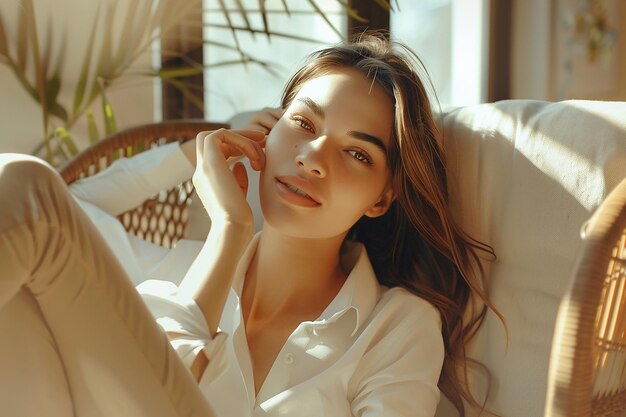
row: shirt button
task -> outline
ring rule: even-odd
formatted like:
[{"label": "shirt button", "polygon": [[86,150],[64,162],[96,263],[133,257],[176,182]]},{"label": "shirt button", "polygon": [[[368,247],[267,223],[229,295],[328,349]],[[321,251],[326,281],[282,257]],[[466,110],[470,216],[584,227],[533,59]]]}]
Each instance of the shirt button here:
[{"label": "shirt button", "polygon": [[287,353],[284,358],[284,362],[289,365],[293,364],[294,360],[294,358],[293,354],[289,353]]}]

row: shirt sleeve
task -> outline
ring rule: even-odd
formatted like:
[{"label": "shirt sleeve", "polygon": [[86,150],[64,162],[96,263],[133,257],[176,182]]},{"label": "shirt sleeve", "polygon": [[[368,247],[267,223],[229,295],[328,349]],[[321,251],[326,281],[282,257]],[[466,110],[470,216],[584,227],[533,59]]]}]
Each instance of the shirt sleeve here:
[{"label": "shirt sleeve", "polygon": [[195,168],[186,157],[182,151],[178,142],[174,142],[145,151],[129,158],[121,158],[99,173],[76,181],[69,186],[70,191],[76,198],[90,203],[115,216],[140,205],[148,198],[177,185],[191,178]]},{"label": "shirt sleeve", "polygon": [[190,368],[197,355],[203,350],[210,362],[202,375],[202,380],[214,381],[224,374],[230,365],[226,347],[227,333],[219,332],[212,338],[201,310],[193,299],[184,297],[178,294],[178,287],[169,281],[147,280],[136,287],[138,291],[158,324],[165,332],[178,334],[181,336],[171,339],[170,343],[186,366]]},{"label": "shirt sleeve", "polygon": [[[440,397],[438,383],[444,356],[444,350],[439,313],[433,306],[407,292],[401,305],[393,308],[391,313],[384,315],[386,332],[371,348],[361,360],[353,377],[356,387],[351,403],[352,414],[356,417],[409,417],[434,417]],[[409,296],[414,300],[406,300]]]}]

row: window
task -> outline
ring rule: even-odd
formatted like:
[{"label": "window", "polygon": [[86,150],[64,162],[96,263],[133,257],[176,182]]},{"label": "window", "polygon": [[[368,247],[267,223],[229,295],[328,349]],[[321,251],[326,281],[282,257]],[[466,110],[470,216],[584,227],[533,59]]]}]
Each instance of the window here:
[{"label": "window", "polygon": [[[508,97],[509,81],[510,17],[510,0],[392,0],[393,10],[390,14],[374,0],[352,0],[348,3],[363,16],[369,18],[369,23],[363,24],[351,19],[338,0],[315,0],[315,4],[322,10],[337,32],[316,12],[309,1],[295,2],[279,0],[266,0],[267,27],[273,34],[269,38],[265,35],[258,0],[203,0],[203,36],[204,40],[203,57],[206,68],[203,79],[204,103],[204,118],[214,121],[225,121],[237,113],[279,104],[282,87],[307,54],[326,45],[335,43],[350,32],[360,32],[364,26],[389,29],[393,37],[401,40],[414,50],[425,64],[442,107],[469,105]],[[254,35],[243,30],[236,31],[236,41],[221,4],[227,9],[231,25],[243,29],[248,25],[238,7],[239,2],[244,7],[250,27],[254,29]],[[237,43],[243,53],[234,49]],[[289,6],[289,14],[285,10],[284,3]],[[241,63],[242,58],[249,62],[245,65]]]},{"label": "window", "polygon": [[393,36],[401,40],[414,50],[423,61],[430,76],[442,107],[467,105],[483,102],[487,99],[488,0],[423,0],[419,1],[399,0],[399,12],[391,12],[390,29]]},{"label": "window", "polygon": [[[243,31],[237,32],[237,39],[246,59],[253,60],[245,64],[231,64],[242,59],[241,54],[233,49],[235,42],[232,31],[223,27],[227,22],[218,0],[204,0],[204,37],[205,41],[204,62],[208,67],[204,76],[205,94],[205,118],[212,121],[225,121],[238,112],[257,109],[267,106],[278,106],[282,89],[290,76],[299,66],[305,56],[316,49],[337,42],[346,34],[347,28],[346,12],[337,0],[316,0],[317,4],[341,35],[337,34],[311,6],[308,2],[287,2],[290,15],[285,11],[282,0],[267,0],[265,4],[268,18],[267,25],[274,34],[269,39],[263,32],[263,23],[258,7],[259,1],[242,1],[247,13],[250,26],[258,32],[254,34]],[[225,1],[233,26],[245,28],[246,23],[241,13],[237,12],[236,1]],[[294,37],[316,40],[295,40]],[[261,61],[267,64],[266,67],[254,61]],[[215,43],[229,45],[229,47],[220,46]]]}]

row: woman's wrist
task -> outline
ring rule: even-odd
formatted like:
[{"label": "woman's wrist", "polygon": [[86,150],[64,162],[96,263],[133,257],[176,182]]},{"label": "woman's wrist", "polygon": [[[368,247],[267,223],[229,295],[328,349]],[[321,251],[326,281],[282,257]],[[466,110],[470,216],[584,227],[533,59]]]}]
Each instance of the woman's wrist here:
[{"label": "woman's wrist", "polygon": [[239,261],[244,253],[252,238],[253,228],[245,225],[229,223],[220,223],[212,226],[205,244],[192,268],[189,280],[186,276],[181,289],[188,291],[204,315],[208,328],[212,336],[216,334],[219,322]]},{"label": "woman's wrist", "polygon": [[240,251],[243,252],[252,238],[254,231],[254,225],[252,217],[249,222],[233,221],[226,219],[217,219],[212,222],[210,231],[207,237],[207,242],[212,239],[213,245],[218,244],[221,248],[236,252]]}]

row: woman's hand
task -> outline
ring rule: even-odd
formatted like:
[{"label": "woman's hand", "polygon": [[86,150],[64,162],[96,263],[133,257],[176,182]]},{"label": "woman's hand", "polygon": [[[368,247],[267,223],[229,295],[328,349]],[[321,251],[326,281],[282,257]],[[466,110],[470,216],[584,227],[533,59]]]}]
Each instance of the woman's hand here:
[{"label": "woman's hand", "polygon": [[[284,112],[282,109],[265,107],[264,109],[260,110],[252,115],[243,128],[245,130],[260,131],[267,135],[280,118]],[[192,165],[196,166],[196,139],[190,139],[179,146]]]},{"label": "woman's hand", "polygon": [[194,186],[211,220],[212,225],[221,224],[248,226],[253,225],[253,218],[252,211],[245,198],[248,186],[247,173],[242,163],[236,163],[231,171],[228,165],[227,158],[243,156],[249,158],[251,167],[258,171],[262,170],[265,164],[265,155],[263,151],[265,136],[264,132],[249,130],[233,130],[221,129],[216,131],[199,133],[196,138],[196,169],[192,178]]},{"label": "woman's hand", "polygon": [[256,130],[264,132],[267,135],[282,116],[285,110],[278,108],[274,108],[266,107],[261,110],[255,113],[248,122],[243,129],[250,130]]},{"label": "woman's hand", "polygon": [[233,130],[220,129],[216,131],[199,133],[196,138],[196,169],[192,178],[197,193],[211,219],[211,228],[203,247],[187,272],[179,287],[179,295],[192,297],[202,312],[211,335],[217,335],[219,321],[231,286],[236,267],[252,236],[253,230],[253,218],[252,211],[245,198],[248,183],[246,170],[241,163],[236,163],[231,172],[227,158],[242,156],[249,158],[251,167],[255,170],[262,170],[265,165],[265,155],[262,148],[264,144],[265,134],[259,131]]}]

